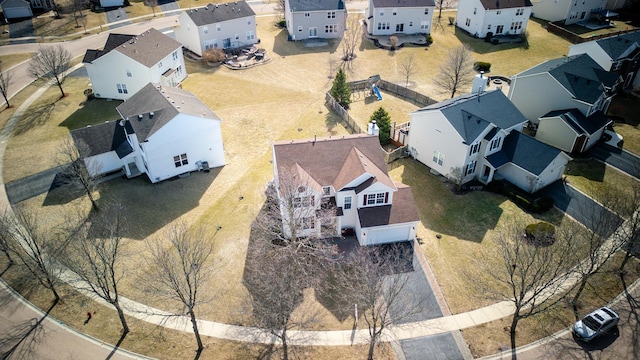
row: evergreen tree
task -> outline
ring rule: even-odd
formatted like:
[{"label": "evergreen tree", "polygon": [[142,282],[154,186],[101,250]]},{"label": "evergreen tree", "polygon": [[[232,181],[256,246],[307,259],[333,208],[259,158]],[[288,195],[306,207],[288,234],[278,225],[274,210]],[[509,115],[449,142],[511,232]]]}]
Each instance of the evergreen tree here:
[{"label": "evergreen tree", "polygon": [[335,76],[333,84],[330,93],[343,108],[348,109],[351,102],[351,90],[346,80],[346,75],[341,67]]},{"label": "evergreen tree", "polygon": [[373,113],[370,118],[370,122],[375,120],[377,125],[379,129],[379,139],[382,146],[386,145],[390,143],[390,124],[391,120],[390,116],[386,110],[382,107],[381,107]]}]

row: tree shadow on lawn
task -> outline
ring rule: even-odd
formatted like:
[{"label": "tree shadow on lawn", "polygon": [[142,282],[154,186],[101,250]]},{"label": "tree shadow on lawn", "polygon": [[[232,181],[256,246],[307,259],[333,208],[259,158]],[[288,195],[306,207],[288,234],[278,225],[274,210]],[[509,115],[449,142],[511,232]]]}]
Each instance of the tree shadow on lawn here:
[{"label": "tree shadow on lawn", "polygon": [[274,41],[273,52],[282,57],[307,54],[320,53],[334,53],[337,49],[340,42],[336,39],[320,39],[326,41],[328,45],[318,46],[305,46],[303,41],[288,41],[288,33],[286,29],[284,29],[275,37]]},{"label": "tree shadow on lawn", "polygon": [[609,117],[616,122],[621,122],[636,127],[640,124],[640,117],[636,115],[640,112],[640,102],[638,97],[623,92],[619,92],[613,99],[609,108],[608,113]]},{"label": "tree shadow on lawn", "polygon": [[105,99],[92,99],[79,103],[80,107],[58,125],[67,128],[70,130],[81,128],[90,125],[94,125],[109,121],[120,119],[119,115],[115,108],[122,103],[122,101],[116,100],[109,101]]},{"label": "tree shadow on lawn", "polygon": [[28,110],[24,112],[20,119],[16,123],[13,132],[14,135],[21,135],[31,130],[31,129],[45,125],[49,121],[51,114],[55,111],[56,105],[59,100],[52,103],[39,104],[30,106]]},{"label": "tree shadow on lawn", "polygon": [[583,177],[589,180],[599,182],[604,182],[605,173],[607,168],[606,163],[598,161],[592,160],[587,162],[572,162],[566,169],[566,173],[567,175]]}]

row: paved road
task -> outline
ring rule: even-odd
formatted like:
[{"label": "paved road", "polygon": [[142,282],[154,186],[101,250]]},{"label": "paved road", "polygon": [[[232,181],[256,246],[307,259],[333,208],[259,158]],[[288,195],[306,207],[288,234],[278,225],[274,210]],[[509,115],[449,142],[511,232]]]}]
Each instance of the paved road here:
[{"label": "paved road", "polygon": [[593,157],[619,169],[630,175],[640,179],[640,157],[637,156],[625,150],[621,149],[602,143],[598,143],[589,150],[589,152]]}]

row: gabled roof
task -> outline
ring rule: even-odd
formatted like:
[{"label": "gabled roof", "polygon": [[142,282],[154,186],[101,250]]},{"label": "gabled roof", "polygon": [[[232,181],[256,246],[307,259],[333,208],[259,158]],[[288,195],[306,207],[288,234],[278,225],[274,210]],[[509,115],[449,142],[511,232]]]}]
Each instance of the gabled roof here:
[{"label": "gabled roof", "polygon": [[426,111],[440,111],[463,139],[466,144],[470,144],[477,139],[483,131],[489,127],[497,127],[501,129],[507,129],[516,125],[528,121],[524,116],[502,92],[498,90],[494,90],[480,93],[467,94],[437,103],[420,109],[414,112],[414,114]]},{"label": "gabled roof", "polygon": [[206,6],[199,8],[187,10],[185,12],[197,26],[201,26],[205,25],[218,23],[230,20],[247,17],[248,16],[255,16],[255,12],[251,8],[244,0],[240,1],[214,5],[210,3]]},{"label": "gabled roof", "polygon": [[381,226],[419,221],[419,215],[409,186],[400,183],[396,183],[397,190],[393,196],[393,206],[389,205],[381,206],[359,208],[358,213],[361,227],[364,228],[368,227]]},{"label": "gabled roof", "polygon": [[577,109],[564,110],[552,111],[540,117],[540,119],[554,117],[559,117],[579,134],[587,134],[591,135],[608,125],[611,121],[603,112],[599,110],[587,117],[585,117],[583,113]]},{"label": "gabled roof", "polygon": [[414,7],[431,7],[435,6],[434,0],[399,0],[401,1],[395,0],[373,0],[374,8],[391,8]]},{"label": "gabled roof", "polygon": [[333,138],[323,138],[315,140],[283,141],[275,142],[273,146],[279,174],[283,175],[291,172],[299,166],[322,186],[333,186],[337,192],[347,184],[365,173],[370,175],[374,182],[380,182],[394,189],[394,184],[388,175],[382,149],[377,136],[359,134]]},{"label": "gabled roof", "polygon": [[133,151],[126,139],[125,134],[136,134],[140,142],[145,141],[159,129],[181,113],[204,118],[221,121],[218,117],[190,92],[171,87],[163,87],[157,84],[149,83],[126,101],[116,108],[123,119],[70,131],[77,145],[82,143],[87,145],[87,149],[82,150],[82,156],[91,156],[111,151],[115,151],[121,159]]},{"label": "gabled roof", "polygon": [[152,67],[168,55],[177,50],[181,49],[182,44],[153,28],[152,28],[138,35],[113,34],[109,36],[103,50],[87,50],[83,59],[83,63],[90,63],[99,58],[112,51],[117,51],[147,67]]},{"label": "gabled roof", "polygon": [[596,41],[597,44],[609,55],[611,59],[616,60],[620,58],[630,47],[634,46],[640,46],[640,31],[636,31],[634,32],[628,33],[605,38]]},{"label": "gabled roof", "polygon": [[530,7],[533,6],[530,0],[480,0],[485,10],[490,10],[516,8]]},{"label": "gabled roof", "polygon": [[285,0],[289,2],[290,8],[292,12],[318,11],[331,10],[346,10],[344,0]]},{"label": "gabled roof", "polygon": [[620,75],[606,71],[599,65],[587,54],[580,54],[573,56],[560,58],[547,61],[531,68],[515,76],[518,77],[532,75],[543,73],[548,73],[554,78],[577,99],[592,104],[601,96],[604,90],[603,86],[610,89],[618,80]]},{"label": "gabled roof", "polygon": [[562,151],[554,147],[541,142],[529,136],[514,130],[509,133],[505,138],[501,150],[488,156],[487,159],[492,166],[496,169],[508,163],[512,163],[537,176],[541,174],[548,166]]}]

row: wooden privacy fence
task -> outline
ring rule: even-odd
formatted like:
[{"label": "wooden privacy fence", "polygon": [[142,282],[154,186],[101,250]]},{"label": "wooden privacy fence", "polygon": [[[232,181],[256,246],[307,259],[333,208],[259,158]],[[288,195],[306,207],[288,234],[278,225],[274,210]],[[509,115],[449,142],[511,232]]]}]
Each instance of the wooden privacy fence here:
[{"label": "wooden privacy fence", "polygon": [[412,101],[421,106],[427,106],[433,104],[437,102],[429,97],[407,88],[387,81],[381,79],[378,83],[378,87],[384,91],[389,92]]},{"label": "wooden privacy fence", "polygon": [[346,110],[333,98],[328,91],[325,95],[325,101],[328,106],[342,119],[345,124],[347,128],[352,134],[362,133],[366,132],[362,130],[362,129]]}]

